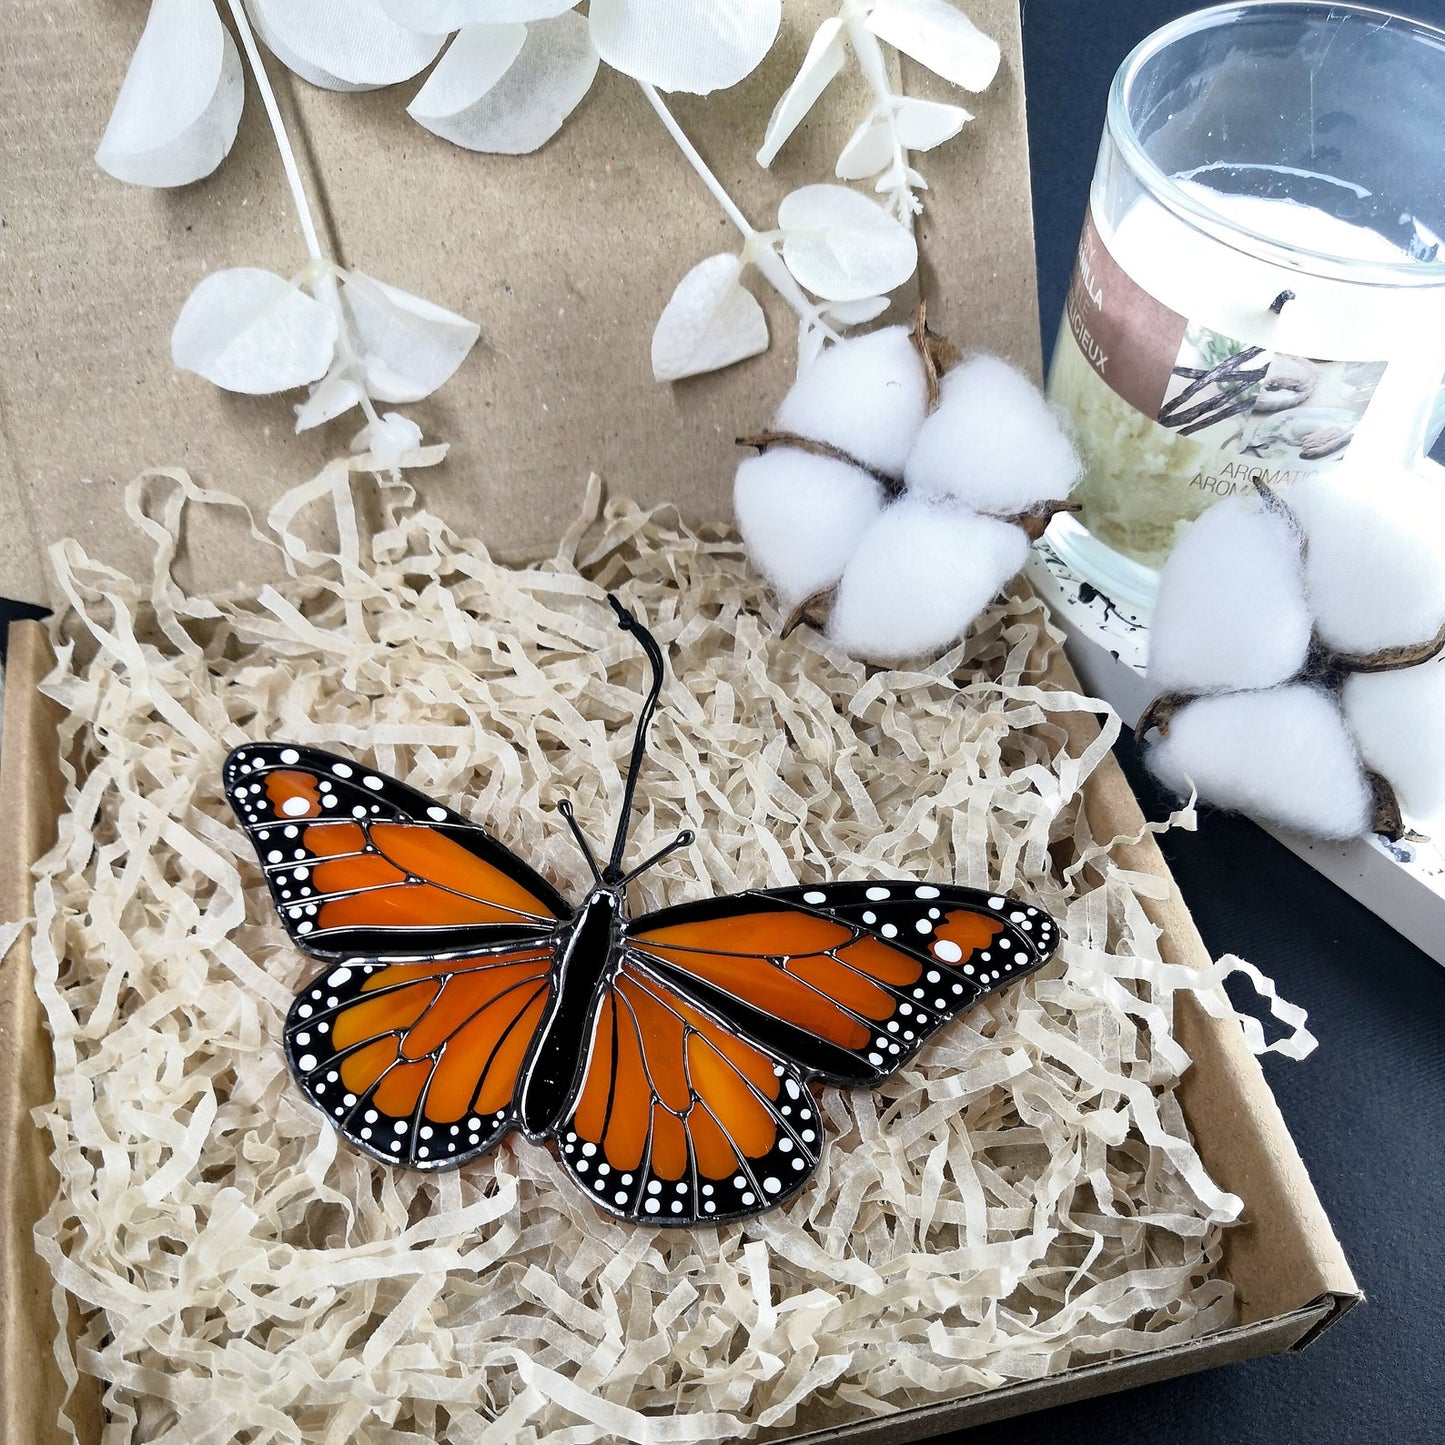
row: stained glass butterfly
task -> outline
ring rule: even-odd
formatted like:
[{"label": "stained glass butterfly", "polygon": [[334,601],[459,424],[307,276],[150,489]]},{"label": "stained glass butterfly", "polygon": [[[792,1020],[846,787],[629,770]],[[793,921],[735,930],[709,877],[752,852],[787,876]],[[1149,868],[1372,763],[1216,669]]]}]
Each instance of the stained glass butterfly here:
[{"label": "stained glass butterfly", "polygon": [[628,873],[622,863],[646,734],[663,684],[664,658],[653,636],[613,598],[621,626],[635,635],[651,662],[652,686],[639,716],[615,841],[605,866],[596,860],[567,803],[560,810],[592,869],[595,885],[578,908],[481,827],[357,761],[300,745],[246,743],[225,762],[225,790],[262,863],[275,907],[292,941],[327,965],[299,991],[283,1030],[287,1059],[304,1095],[352,1144],[378,1159],[425,1171],[456,1167],[489,1153],[512,1131],[552,1145],[567,1172],[599,1207],[625,1221],[678,1225],[741,1219],[785,1201],[805,1185],[821,1157],[822,1125],[811,1085],[871,1087],[898,1070],[948,1020],[1045,963],[1057,944],[1057,926],[1039,909],[978,890],[897,880],[752,890],[629,918],[624,893],[634,879],[694,839],[688,831]]}]

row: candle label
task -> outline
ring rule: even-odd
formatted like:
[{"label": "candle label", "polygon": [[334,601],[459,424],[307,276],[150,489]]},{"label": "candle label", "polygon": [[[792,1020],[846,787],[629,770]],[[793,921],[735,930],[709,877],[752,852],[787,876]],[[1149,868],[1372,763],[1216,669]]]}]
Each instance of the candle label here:
[{"label": "candle label", "polygon": [[[1384,361],[1308,358],[1281,353],[1249,339],[1225,336],[1169,308],[1128,276],[1107,248],[1090,213],[1085,223],[1050,382],[1050,396],[1072,413],[1088,472],[1079,492],[1085,525],[1110,546],[1150,566],[1160,566],[1177,539],[1177,530],[1216,501],[1250,487],[1257,479],[1281,486],[1313,471],[1337,465],[1345,455],[1386,369]],[[1262,317],[1272,298],[1261,300]]]}]

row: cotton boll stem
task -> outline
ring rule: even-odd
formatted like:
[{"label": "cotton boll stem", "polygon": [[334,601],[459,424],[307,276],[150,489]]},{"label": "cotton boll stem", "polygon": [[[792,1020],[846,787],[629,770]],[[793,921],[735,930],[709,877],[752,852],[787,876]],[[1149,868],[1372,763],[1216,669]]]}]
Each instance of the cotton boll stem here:
[{"label": "cotton boll stem", "polygon": [[758,232],[725,189],[673,115],[654,85],[639,81],[640,88],[671,137],[698,176],[743,237],[743,261],[754,265],[807,326],[821,330],[829,340],[836,342],[841,337],[824,319],[819,309],[810,302],[773,247],[776,237]]},{"label": "cotton boll stem", "polygon": [[901,495],[902,488],[898,480],[861,461],[842,448],[827,442],[781,430],[769,430],[736,439],[736,445],[754,448],[763,453],[775,447],[787,447],[845,463],[867,473],[891,496]]},{"label": "cotton boll stem", "polygon": [[1321,670],[1341,674],[1360,674],[1389,672],[1415,667],[1432,661],[1445,652],[1445,625],[1436,636],[1421,644],[1391,648],[1372,653],[1343,653],[1327,649],[1316,639]]}]

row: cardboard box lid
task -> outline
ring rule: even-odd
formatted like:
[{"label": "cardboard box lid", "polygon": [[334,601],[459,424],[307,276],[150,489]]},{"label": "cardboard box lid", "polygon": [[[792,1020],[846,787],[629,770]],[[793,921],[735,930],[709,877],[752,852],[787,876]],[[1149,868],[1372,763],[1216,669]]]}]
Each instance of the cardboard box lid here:
[{"label": "cardboard box lid", "polygon": [[[796,367],[793,314],[759,284],[775,343],[766,357],[674,387],[656,384],[650,373],[650,333],[675,284],[694,263],[740,240],[663,131],[635,83],[608,68],[558,137],[534,157],[474,156],[422,131],[404,112],[415,84],[354,96],[316,90],[270,64],[336,259],[476,319],[483,339],[456,377],[426,404],[402,409],[453,449],[446,468],[425,478],[429,505],[509,558],[537,554],[554,542],[577,512],[590,470],[643,503],[675,501],[690,521],[729,518],[735,437],[769,421]],[[50,0],[16,0],[0,62],[9,161],[0,288],[0,519],[0,595],[47,601],[42,544],[73,534],[98,556],[132,568],[141,560],[133,528],[118,526],[124,483],[147,466],[180,465],[259,510],[345,448],[355,428],[345,420],[296,438],[289,395],[255,399],[229,395],[171,365],[170,330],[190,290],[214,269],[248,264],[294,275],[305,258],[272,139],[253,87],[234,152],[211,179],[172,193],[126,186],[99,171],[92,158],[144,21],[140,0],[88,13],[83,36]],[[1001,72],[986,94],[966,96],[908,63],[907,90],[966,102],[977,120],[921,164],[930,184],[919,228],[922,278],[936,325],[964,347],[997,350],[1037,374],[1040,356],[1017,0],[970,0],[969,14],[1003,46]],[[825,180],[870,101],[851,66],[767,173],[753,159],[767,119],[833,0],[786,0],[783,37],[766,64],[739,88],[704,99],[676,98],[677,116],[757,227],[771,226],[779,200],[797,185]],[[192,546],[191,560],[211,585],[250,580],[275,564],[232,532]]]}]

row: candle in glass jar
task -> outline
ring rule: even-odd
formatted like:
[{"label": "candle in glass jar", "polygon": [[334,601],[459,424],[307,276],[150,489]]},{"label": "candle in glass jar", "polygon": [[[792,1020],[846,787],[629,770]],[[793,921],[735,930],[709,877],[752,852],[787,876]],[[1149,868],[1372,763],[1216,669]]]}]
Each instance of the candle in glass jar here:
[{"label": "candle in glass jar", "polygon": [[1265,481],[1282,491],[1311,472],[1336,471],[1361,485],[1416,464],[1440,430],[1445,353],[1445,101],[1445,32],[1353,5],[1246,0],[1182,18],[1150,37],[1126,60],[1115,80],[1075,272],[1050,374],[1050,396],[1070,417],[1086,468],[1078,520],[1060,518],[1050,536],[1067,561],[1110,596],[1146,614],[1160,567],[1192,520],[1216,502]]},{"label": "candle in glass jar", "polygon": [[[1145,567],[1160,567],[1186,525],[1215,501],[1248,488],[1257,477],[1281,487],[1312,471],[1346,466],[1358,474],[1410,466],[1422,450],[1445,373],[1445,289],[1384,288],[1305,273],[1241,251],[1229,242],[1231,225],[1309,251],[1370,262],[1407,263],[1411,256],[1375,232],[1296,201],[1217,192],[1188,179],[1179,186],[1220,217],[1219,228],[1187,223],[1150,196],[1142,196],[1110,235],[1090,215],[1049,384],[1053,399],[1089,423],[1079,429],[1089,471],[1079,495],[1092,535]],[[1438,243],[1421,235],[1422,249]]]}]

